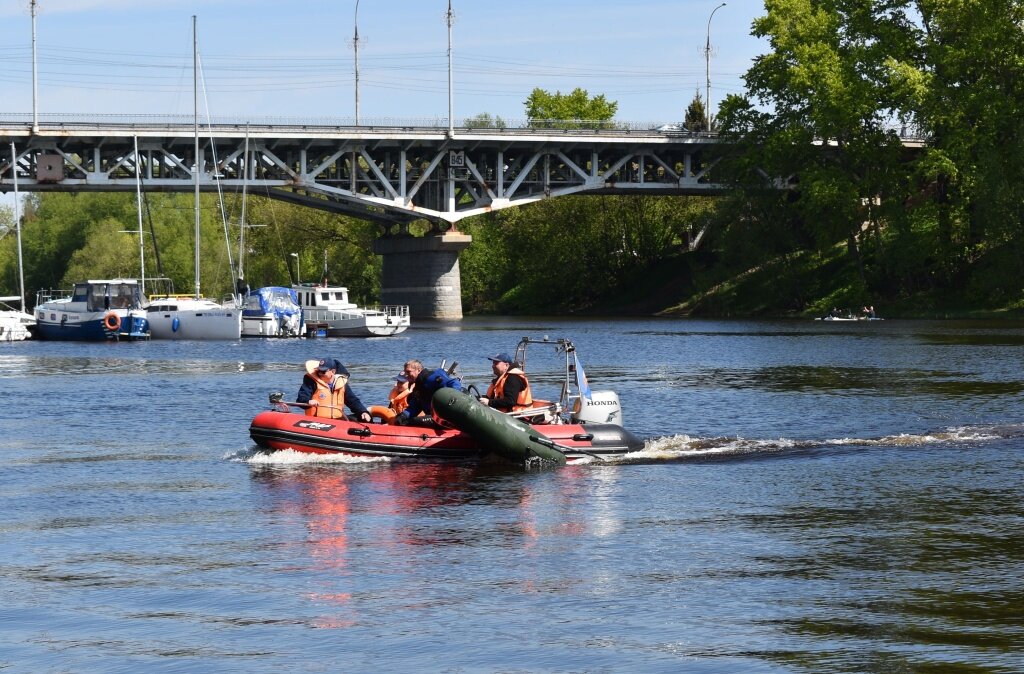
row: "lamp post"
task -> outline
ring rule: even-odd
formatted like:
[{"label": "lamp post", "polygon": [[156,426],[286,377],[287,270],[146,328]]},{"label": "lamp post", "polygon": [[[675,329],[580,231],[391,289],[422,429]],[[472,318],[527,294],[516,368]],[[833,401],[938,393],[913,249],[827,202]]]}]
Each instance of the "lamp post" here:
[{"label": "lamp post", "polygon": [[36,4],[36,0],[31,0],[30,5],[32,29],[32,87],[33,91],[32,100],[33,115],[32,128],[33,133],[39,133],[38,118],[38,85],[37,62]]},{"label": "lamp post", "polygon": [[706,62],[706,82],[707,130],[709,133],[711,130],[711,100],[710,91],[711,87],[710,70],[711,45],[710,40],[710,27],[712,18],[717,11],[727,4],[723,2],[711,12],[708,20],[707,29],[707,37],[705,50]]},{"label": "lamp post", "polygon": [[296,270],[296,285],[301,285],[301,275],[299,271],[299,258],[298,254],[293,252],[294,253],[290,253],[290,257],[295,258]]},{"label": "lamp post", "polygon": [[359,0],[356,0],[355,4],[354,27],[353,47],[354,49],[354,70],[355,92],[355,125],[359,126],[359,115],[360,111],[359,98],[359,44],[358,21],[358,16]]},{"label": "lamp post", "polygon": [[452,10],[451,0],[449,0],[446,15],[446,20],[448,32],[448,119],[448,138],[454,137],[453,113],[453,77],[452,72],[453,68],[452,59],[452,28],[454,21],[454,14]]}]

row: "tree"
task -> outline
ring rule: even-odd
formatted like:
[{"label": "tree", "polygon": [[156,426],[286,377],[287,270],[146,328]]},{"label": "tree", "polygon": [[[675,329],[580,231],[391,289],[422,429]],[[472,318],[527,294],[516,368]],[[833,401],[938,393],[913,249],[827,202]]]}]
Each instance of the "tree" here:
[{"label": "tree", "polygon": [[901,162],[902,142],[888,124],[895,113],[896,101],[882,65],[891,54],[903,54],[911,45],[901,31],[909,22],[901,11],[864,0],[767,0],[768,14],[754,21],[753,35],[768,39],[773,51],[758,58],[745,76],[749,95],[772,113],[760,113],[749,101],[729,96],[720,109],[721,131],[728,140],[742,140],[731,155],[738,160],[717,170],[724,176],[731,170],[738,184],[747,184],[764,198],[774,199],[756,173],[792,182],[789,208],[813,235],[816,245],[825,248],[843,241],[860,274],[860,292],[865,292],[868,281],[862,249],[866,245],[881,245],[880,223],[901,218],[906,197],[906,168]]},{"label": "tree", "polygon": [[695,132],[708,131],[707,114],[704,102],[699,90],[697,90],[693,99],[686,110],[684,121],[684,125],[687,130]]},{"label": "tree", "polygon": [[479,113],[478,115],[464,120],[464,126],[468,129],[475,129],[488,128],[503,129],[507,128],[507,123],[499,116],[492,117],[489,113]]},{"label": "tree", "polygon": [[557,90],[554,94],[536,87],[525,102],[527,116],[532,127],[541,128],[611,128],[611,121],[617,111],[618,103],[614,101],[608,101],[603,94],[590,97],[587,91],[581,88],[577,88],[567,95]]}]

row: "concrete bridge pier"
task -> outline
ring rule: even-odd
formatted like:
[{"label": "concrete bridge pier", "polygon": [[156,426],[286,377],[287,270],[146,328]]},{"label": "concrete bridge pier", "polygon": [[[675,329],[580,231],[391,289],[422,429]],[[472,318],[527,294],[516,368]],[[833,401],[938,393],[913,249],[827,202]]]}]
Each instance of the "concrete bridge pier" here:
[{"label": "concrete bridge pier", "polygon": [[419,319],[457,320],[462,318],[460,269],[458,260],[459,252],[469,246],[473,237],[457,232],[448,232],[415,237],[408,235],[386,236],[374,240],[373,251],[383,257],[381,303],[386,304],[408,304],[413,322]]}]

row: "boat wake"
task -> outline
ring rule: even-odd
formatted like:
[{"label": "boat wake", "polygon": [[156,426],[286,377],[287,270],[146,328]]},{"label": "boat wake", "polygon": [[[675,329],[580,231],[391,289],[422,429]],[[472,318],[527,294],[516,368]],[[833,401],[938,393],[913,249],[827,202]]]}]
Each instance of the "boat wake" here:
[{"label": "boat wake", "polygon": [[754,439],[739,437],[722,437],[700,438],[683,434],[647,439],[644,449],[624,456],[618,463],[638,463],[679,460],[723,460],[739,458],[747,459],[821,451],[833,447],[914,447],[973,444],[1024,437],[1024,425],[980,425],[954,427],[932,432],[890,435],[874,438],[790,439]]},{"label": "boat wake", "polygon": [[[831,448],[906,448],[947,445],[970,445],[1015,438],[1024,438],[1024,424],[961,426],[917,434],[910,433],[868,438],[791,439],[787,438],[763,439],[736,437],[694,437],[682,434],[647,439],[643,449],[613,459],[585,456],[575,461],[573,465],[639,464],[678,461],[703,461],[746,460],[796,455],[827,451]],[[224,459],[265,467],[385,464],[403,460],[387,457],[362,457],[343,454],[313,454],[289,449],[269,452],[251,446],[226,455]]]},{"label": "boat wake", "polygon": [[297,451],[290,449],[268,452],[262,451],[254,447],[250,447],[230,454],[226,457],[228,460],[247,463],[254,466],[290,466],[336,464],[353,464],[388,463],[393,459],[387,457],[361,457],[338,453],[334,454],[315,454]]}]

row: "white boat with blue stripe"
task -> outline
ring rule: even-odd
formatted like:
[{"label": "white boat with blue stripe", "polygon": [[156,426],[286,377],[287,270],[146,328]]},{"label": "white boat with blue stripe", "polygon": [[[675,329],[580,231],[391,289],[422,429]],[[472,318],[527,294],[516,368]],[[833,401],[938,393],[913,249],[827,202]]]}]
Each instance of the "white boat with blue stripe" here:
[{"label": "white boat with blue stripe", "polygon": [[104,280],[90,280],[75,284],[73,290],[42,290],[38,291],[35,311],[36,331],[39,338],[49,340],[83,341],[130,340],[147,339],[151,336],[139,284],[136,279],[117,278]]}]

